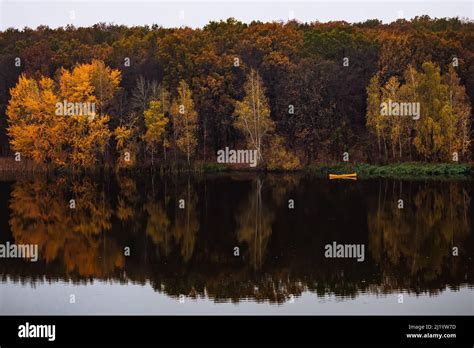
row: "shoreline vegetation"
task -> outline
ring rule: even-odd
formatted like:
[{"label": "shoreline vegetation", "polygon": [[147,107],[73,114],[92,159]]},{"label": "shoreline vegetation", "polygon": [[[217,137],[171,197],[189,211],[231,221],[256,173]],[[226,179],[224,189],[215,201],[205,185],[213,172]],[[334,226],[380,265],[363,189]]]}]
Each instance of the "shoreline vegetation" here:
[{"label": "shoreline vegetation", "polygon": [[108,172],[127,172],[133,174],[147,172],[165,174],[188,173],[196,174],[219,173],[284,173],[305,173],[327,179],[329,174],[338,174],[357,173],[358,178],[399,178],[403,179],[418,178],[453,178],[466,179],[474,178],[474,163],[437,163],[409,162],[384,164],[352,163],[322,163],[303,166],[297,169],[287,170],[274,170],[262,168],[255,168],[240,166],[232,166],[224,164],[208,162],[194,162],[189,166],[185,163],[178,165],[167,165],[143,166],[137,165],[131,168],[117,168],[110,165],[93,167],[87,170],[77,171],[67,168],[61,168],[34,163],[31,159],[19,162],[15,162],[13,158],[0,157],[0,175],[11,174],[15,177],[23,173],[27,176],[31,174],[76,174]]}]

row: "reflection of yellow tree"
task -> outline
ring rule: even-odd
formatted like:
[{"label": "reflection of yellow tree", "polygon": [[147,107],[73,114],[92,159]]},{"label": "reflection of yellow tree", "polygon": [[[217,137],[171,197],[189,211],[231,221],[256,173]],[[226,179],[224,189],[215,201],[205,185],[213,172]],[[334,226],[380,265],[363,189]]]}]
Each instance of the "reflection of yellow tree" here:
[{"label": "reflection of yellow tree", "polygon": [[412,203],[405,201],[405,209],[398,209],[396,203],[398,198],[394,196],[384,198],[380,195],[377,209],[370,209],[368,214],[369,242],[373,256],[377,263],[389,262],[388,267],[395,266],[404,266],[412,275],[419,274],[426,280],[431,280],[440,275],[444,261],[451,254],[453,245],[462,248],[462,243],[458,243],[469,233],[470,226],[468,216],[470,198],[466,191],[458,184],[452,183],[439,188],[435,187],[422,187],[415,195]]},{"label": "reflection of yellow tree", "polygon": [[85,235],[97,235],[111,228],[111,218],[112,212],[106,194],[103,190],[99,191],[96,184],[94,184],[90,179],[84,179],[84,180],[73,182],[72,187],[72,191],[74,195],[76,203],[76,208],[72,215],[74,224],[73,228],[74,232],[79,232]]},{"label": "reflection of yellow tree", "polygon": [[272,197],[272,202],[277,205],[282,204],[283,202],[288,200],[288,193],[295,189],[299,185],[300,177],[294,173],[290,175],[287,174],[283,175],[268,175],[266,180],[267,186],[271,193]]},{"label": "reflection of yellow tree", "polygon": [[117,181],[119,188],[119,193],[117,197],[117,203],[116,214],[119,220],[124,221],[132,220],[134,216],[135,206],[138,201],[139,197],[136,185],[134,179],[117,174]]},{"label": "reflection of yellow tree", "polygon": [[263,183],[261,179],[257,178],[254,183],[251,191],[245,204],[238,209],[236,214],[236,218],[238,226],[237,235],[238,241],[247,243],[249,248],[251,261],[255,269],[261,268],[268,242],[272,233],[272,223],[274,219],[274,213],[262,204],[262,189]]},{"label": "reflection of yellow tree", "polygon": [[171,229],[173,237],[177,244],[179,244],[181,248],[181,254],[185,262],[189,261],[193,253],[197,235],[200,226],[198,214],[198,198],[196,192],[191,188],[190,179],[188,176],[187,186],[186,191],[178,197],[186,197],[185,202],[185,209],[178,209],[174,223]]},{"label": "reflection of yellow tree", "polygon": [[69,203],[70,194],[67,190],[67,182],[63,177],[49,183],[39,180],[31,182],[17,182],[14,186],[11,196],[10,207],[12,211],[10,222],[12,233],[16,243],[34,244],[38,245],[40,259],[48,263],[58,260],[63,263],[68,272],[76,272],[83,276],[103,276],[117,267],[122,267],[124,263],[124,257],[119,248],[102,234],[111,228],[111,210],[104,191],[100,191],[90,180],[82,180],[73,183],[71,187],[72,196],[75,201],[76,209],[71,209]]},{"label": "reflection of yellow tree", "polygon": [[47,185],[44,181],[22,182],[15,183],[13,190],[11,194],[10,207],[12,211],[10,222],[12,233],[16,243],[23,244],[37,244],[41,256],[45,261],[49,262],[56,259],[59,250],[65,243],[68,227],[71,223],[71,214],[67,211],[68,205],[67,201],[61,202],[59,198],[63,196],[62,188],[65,182],[65,179],[59,179],[53,184]]},{"label": "reflection of yellow tree", "polygon": [[170,245],[171,237],[169,234],[170,221],[166,213],[165,207],[162,202],[154,202],[151,198],[145,205],[145,209],[148,214],[148,219],[146,227],[146,234],[150,236],[154,244],[158,245],[166,257],[170,250],[169,243]]}]

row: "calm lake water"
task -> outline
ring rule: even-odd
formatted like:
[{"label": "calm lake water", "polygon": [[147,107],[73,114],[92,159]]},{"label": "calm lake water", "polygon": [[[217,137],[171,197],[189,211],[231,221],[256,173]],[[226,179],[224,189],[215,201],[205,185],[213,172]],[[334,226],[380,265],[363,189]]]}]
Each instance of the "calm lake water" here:
[{"label": "calm lake water", "polygon": [[[9,258],[0,259],[0,315],[29,314],[412,314],[474,314],[474,182],[441,180],[405,181],[387,179],[334,181],[301,174],[281,175],[237,173],[233,174],[154,176],[133,177],[124,175],[109,177],[53,177],[0,182],[0,243],[38,244],[38,262]],[[364,245],[364,259],[361,263],[355,258],[326,258],[325,247],[334,243]],[[403,209],[398,209],[399,199],[403,199]],[[289,200],[294,200],[294,209],[289,209]],[[75,200],[75,209],[70,209],[71,199]]]}]

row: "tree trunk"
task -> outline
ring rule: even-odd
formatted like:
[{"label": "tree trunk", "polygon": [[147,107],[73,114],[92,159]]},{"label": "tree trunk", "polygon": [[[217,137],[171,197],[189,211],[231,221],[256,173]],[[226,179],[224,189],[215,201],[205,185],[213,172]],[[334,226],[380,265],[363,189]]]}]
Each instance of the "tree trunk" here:
[{"label": "tree trunk", "polygon": [[381,140],[380,133],[378,130],[377,134],[378,144],[379,158],[381,158],[382,157],[381,152]]},{"label": "tree trunk", "polygon": [[163,148],[164,160],[166,164],[166,148],[165,141],[163,141]]},{"label": "tree trunk", "polygon": [[399,134],[398,138],[399,146],[399,154],[401,160],[402,158],[402,147],[401,138]]},{"label": "tree trunk", "polygon": [[203,160],[205,163],[206,159],[206,138],[207,134],[206,129],[206,121],[204,117],[203,134]]}]

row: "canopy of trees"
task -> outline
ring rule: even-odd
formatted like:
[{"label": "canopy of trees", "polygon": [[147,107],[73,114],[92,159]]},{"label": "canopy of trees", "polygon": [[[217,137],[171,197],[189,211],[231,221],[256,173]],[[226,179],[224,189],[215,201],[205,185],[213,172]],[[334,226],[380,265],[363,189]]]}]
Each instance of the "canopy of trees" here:
[{"label": "canopy of trees", "polygon": [[[423,15],[410,21],[401,20],[386,25],[376,20],[353,24],[342,22],[318,23],[242,23],[233,19],[210,23],[201,29],[179,28],[167,29],[156,26],[130,27],[100,24],[87,28],[68,27],[55,29],[42,26],[35,29],[8,29],[0,33],[0,154],[6,156],[17,152],[38,162],[70,167],[88,167],[107,164],[123,166],[165,163],[178,160],[189,164],[193,161],[215,161],[217,150],[227,147],[258,150],[261,165],[271,169],[292,169],[308,163],[341,161],[343,151],[349,151],[351,160],[371,162],[411,160],[450,161],[455,151],[463,162],[471,160],[471,106],[474,100],[474,24],[457,19],[432,19]],[[388,99],[421,103],[421,116],[419,120],[407,118],[380,118],[379,104]],[[54,104],[64,101],[94,103],[97,118],[55,116]]]}]

